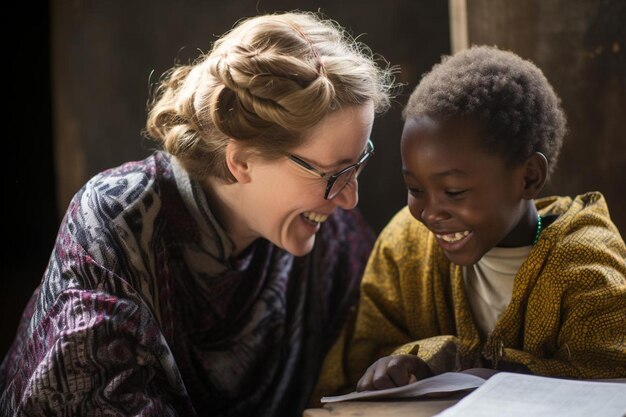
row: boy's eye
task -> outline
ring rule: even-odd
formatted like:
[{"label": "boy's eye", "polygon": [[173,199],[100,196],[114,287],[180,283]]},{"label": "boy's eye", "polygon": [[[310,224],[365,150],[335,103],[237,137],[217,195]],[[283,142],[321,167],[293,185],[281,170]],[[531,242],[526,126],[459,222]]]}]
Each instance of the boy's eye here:
[{"label": "boy's eye", "polygon": [[447,190],[446,189],[445,194],[451,197],[458,197],[464,194],[467,190]]},{"label": "boy's eye", "polygon": [[413,195],[420,195],[423,191],[421,189],[412,187],[407,187],[408,192]]}]

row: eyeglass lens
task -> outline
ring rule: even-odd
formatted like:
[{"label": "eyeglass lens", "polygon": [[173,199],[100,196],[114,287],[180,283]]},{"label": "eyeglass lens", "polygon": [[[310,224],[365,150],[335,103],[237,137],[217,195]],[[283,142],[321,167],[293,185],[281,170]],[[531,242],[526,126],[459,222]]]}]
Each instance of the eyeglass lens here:
[{"label": "eyeglass lens", "polygon": [[333,183],[328,193],[328,199],[331,199],[338,195],[353,178],[357,177],[362,171],[368,160],[364,160],[360,165],[354,167],[354,169],[347,170],[337,177]]}]

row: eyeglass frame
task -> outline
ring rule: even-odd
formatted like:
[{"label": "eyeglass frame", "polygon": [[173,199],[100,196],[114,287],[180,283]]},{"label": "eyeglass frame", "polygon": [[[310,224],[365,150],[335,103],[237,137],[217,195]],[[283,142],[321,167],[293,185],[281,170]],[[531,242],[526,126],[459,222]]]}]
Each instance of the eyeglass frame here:
[{"label": "eyeglass frame", "polygon": [[327,183],[324,195],[324,199],[331,200],[341,193],[343,190],[352,179],[352,178],[343,185],[341,189],[339,189],[335,195],[330,198],[328,197],[334,184],[339,177],[348,171],[353,170],[358,173],[359,168],[365,164],[374,153],[374,146],[372,140],[368,138],[367,148],[357,162],[346,167],[335,173],[326,173],[319,170],[298,156],[291,154],[287,154],[289,159],[303,168],[318,175],[323,179],[326,179]]}]

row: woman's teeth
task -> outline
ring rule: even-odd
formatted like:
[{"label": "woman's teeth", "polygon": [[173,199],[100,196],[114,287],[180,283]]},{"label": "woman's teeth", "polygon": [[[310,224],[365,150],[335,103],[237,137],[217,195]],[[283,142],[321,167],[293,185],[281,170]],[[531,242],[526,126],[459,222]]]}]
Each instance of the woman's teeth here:
[{"label": "woman's teeth", "polygon": [[310,222],[321,223],[327,220],[328,216],[328,215],[321,214],[312,212],[306,212],[301,215],[306,219],[310,221]]},{"label": "woman's teeth", "polygon": [[445,241],[451,243],[458,241],[467,236],[470,232],[466,230],[466,231],[442,235],[436,234],[436,237]]}]

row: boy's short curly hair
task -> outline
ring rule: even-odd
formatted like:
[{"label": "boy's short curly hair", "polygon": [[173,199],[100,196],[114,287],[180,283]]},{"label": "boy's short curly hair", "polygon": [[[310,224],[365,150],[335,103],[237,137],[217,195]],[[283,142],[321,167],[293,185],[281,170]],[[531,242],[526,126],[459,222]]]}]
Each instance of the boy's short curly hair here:
[{"label": "boy's short curly hair", "polygon": [[536,152],[544,153],[548,161],[548,175],[554,170],[566,130],[566,117],[558,97],[542,72],[537,66],[513,53],[489,46],[475,46],[451,56],[446,56],[427,73],[411,95],[403,113],[404,118],[427,116],[437,120],[468,118],[478,121],[486,149],[501,155],[511,164],[519,164]]}]

